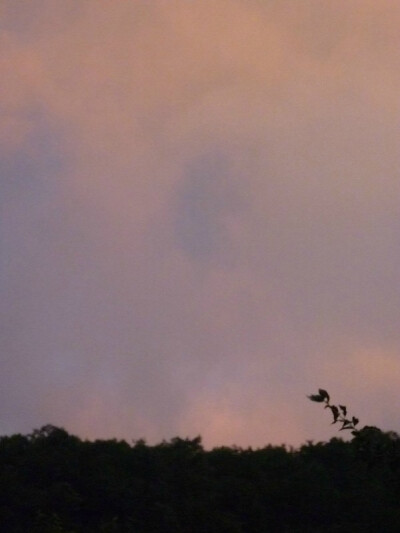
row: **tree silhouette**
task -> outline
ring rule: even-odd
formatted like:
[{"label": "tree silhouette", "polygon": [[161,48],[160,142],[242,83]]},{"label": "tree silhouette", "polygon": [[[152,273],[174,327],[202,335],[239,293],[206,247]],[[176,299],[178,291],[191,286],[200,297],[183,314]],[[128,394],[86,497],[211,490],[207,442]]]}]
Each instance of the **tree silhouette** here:
[{"label": "tree silhouette", "polygon": [[350,417],[346,406],[341,404],[335,405],[330,403],[330,395],[325,389],[319,389],[317,394],[312,394],[307,397],[312,401],[324,404],[324,409],[330,409],[333,419],[332,424],[341,423],[339,431],[346,430],[351,430],[353,437],[351,444],[358,458],[362,459],[369,469],[376,467],[381,471],[387,470],[390,474],[389,478],[394,476],[395,484],[400,489],[400,437],[394,432],[385,432],[374,426],[365,426],[360,429],[355,427],[359,424],[359,419],[354,416]]},{"label": "tree silhouette", "polygon": [[0,436],[0,533],[267,533],[375,532],[400,533],[400,438],[397,434],[366,426],[356,430],[356,419],[348,414],[347,406],[332,404],[327,390],[321,389],[309,398],[329,410],[337,427],[355,432],[353,440],[332,439],[328,442],[308,443],[298,448],[268,445],[256,449],[225,446],[208,450],[203,448],[200,438],[176,438],[150,446],[143,440],[136,440],[131,443],[114,439],[89,441],[81,439],[56,426],[47,425],[28,435]]}]

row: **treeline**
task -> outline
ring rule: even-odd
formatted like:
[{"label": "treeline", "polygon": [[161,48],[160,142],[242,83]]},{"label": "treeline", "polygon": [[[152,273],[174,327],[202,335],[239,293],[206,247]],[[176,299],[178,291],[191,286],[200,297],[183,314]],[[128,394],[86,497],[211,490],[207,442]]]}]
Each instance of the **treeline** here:
[{"label": "treeline", "polygon": [[363,428],[350,443],[335,438],[326,443],[308,443],[295,450],[282,446],[267,446],[261,449],[244,449],[233,447],[221,447],[208,451],[203,449],[200,438],[190,439],[175,438],[151,447],[143,441],[129,442],[113,440],[84,441],[55,426],[46,426],[30,434],[0,437],[0,531],[7,533],[97,533],[101,532],[168,533],[360,532],[400,532],[400,437],[394,433],[385,433],[375,428]]}]

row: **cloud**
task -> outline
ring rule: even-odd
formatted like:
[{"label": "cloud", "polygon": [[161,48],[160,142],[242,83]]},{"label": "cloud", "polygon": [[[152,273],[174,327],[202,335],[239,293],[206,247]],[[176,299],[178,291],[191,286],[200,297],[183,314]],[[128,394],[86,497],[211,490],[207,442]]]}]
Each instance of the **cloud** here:
[{"label": "cloud", "polygon": [[[392,2],[357,1],[335,6],[309,0],[295,5],[291,2],[114,2],[104,6],[90,0],[64,5],[45,2],[39,7],[23,0],[4,3],[0,72],[2,77],[0,142],[2,183],[1,216],[2,257],[0,275],[3,366],[1,432],[26,431],[49,421],[85,435],[160,438],[181,434],[202,434],[207,444],[289,442],[329,436],[304,396],[319,386],[362,400],[363,410],[373,398],[375,418],[396,429],[391,407],[393,382],[365,377],[370,362],[384,361],[395,370],[399,343],[398,136],[397,129],[399,77],[397,68],[399,7]],[[351,376],[351,387],[341,376]]]},{"label": "cloud", "polygon": [[233,259],[234,252],[229,224],[229,220],[234,218],[244,201],[242,197],[234,170],[229,165],[229,154],[227,159],[215,148],[214,152],[208,151],[189,162],[183,174],[181,188],[177,195],[178,199],[175,209],[176,215],[176,236],[177,244],[187,255],[200,263],[220,260],[224,262]]}]

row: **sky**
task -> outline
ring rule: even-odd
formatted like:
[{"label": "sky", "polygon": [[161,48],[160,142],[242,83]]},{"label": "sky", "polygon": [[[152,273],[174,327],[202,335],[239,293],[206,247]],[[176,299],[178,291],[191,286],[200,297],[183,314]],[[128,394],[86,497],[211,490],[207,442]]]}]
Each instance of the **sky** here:
[{"label": "sky", "polygon": [[400,4],[395,0],[192,0],[78,0],[2,0],[0,15],[0,434],[27,433],[50,422],[84,438],[146,439],[150,444],[169,438],[201,436],[206,447],[235,444],[242,447],[324,440],[337,435],[328,413],[306,398],[323,386],[365,424],[399,432],[400,348],[400,32]]}]

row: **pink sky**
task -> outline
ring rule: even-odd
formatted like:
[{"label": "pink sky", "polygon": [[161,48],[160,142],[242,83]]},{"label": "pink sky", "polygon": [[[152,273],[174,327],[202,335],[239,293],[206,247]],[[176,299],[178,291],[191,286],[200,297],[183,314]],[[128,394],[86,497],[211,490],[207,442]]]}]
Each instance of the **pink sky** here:
[{"label": "pink sky", "polygon": [[400,129],[400,4],[396,1],[198,0],[194,1],[4,0],[0,9],[0,193],[0,286],[1,340],[0,433],[27,432],[49,422],[85,437],[146,438],[150,441],[201,434],[206,445],[260,446],[269,443],[297,444],[336,435],[325,413],[305,397],[322,386],[367,424],[399,431],[398,413],[400,378]]}]

